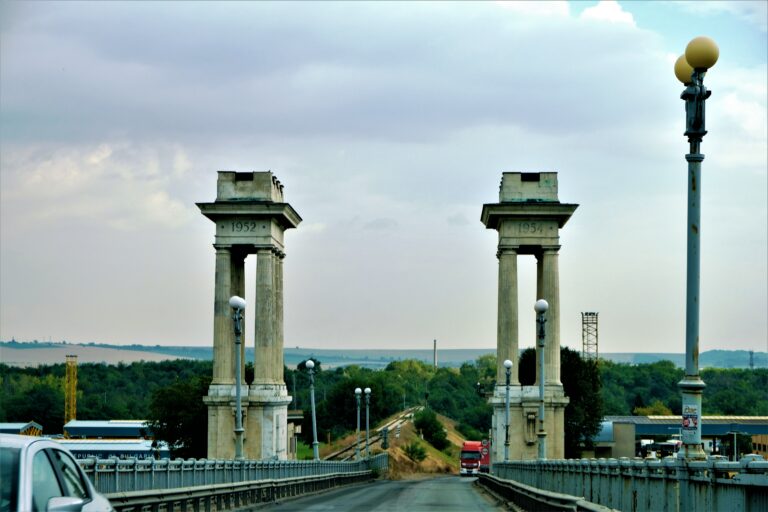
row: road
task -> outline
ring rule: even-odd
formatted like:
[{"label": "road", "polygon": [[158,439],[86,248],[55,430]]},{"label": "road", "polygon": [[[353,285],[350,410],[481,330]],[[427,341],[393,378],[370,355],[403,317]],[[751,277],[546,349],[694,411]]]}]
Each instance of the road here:
[{"label": "road", "polygon": [[380,480],[373,483],[349,486],[316,495],[295,499],[272,505],[260,505],[256,511],[348,511],[352,512],[367,511],[385,512],[422,511],[446,512],[453,511],[496,511],[505,510],[497,505],[489,496],[483,493],[473,485],[474,478],[462,478],[458,476],[449,476],[431,479],[419,480],[400,480],[396,481]]}]

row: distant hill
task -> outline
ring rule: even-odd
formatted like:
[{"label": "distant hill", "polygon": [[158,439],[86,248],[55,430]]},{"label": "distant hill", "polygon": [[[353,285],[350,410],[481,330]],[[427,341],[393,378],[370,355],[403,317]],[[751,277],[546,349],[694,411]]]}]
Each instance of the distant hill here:
[{"label": "distant hill", "polygon": [[[65,352],[77,354],[81,362],[103,362],[107,364],[127,363],[138,360],[160,360],[178,358],[211,360],[213,352],[212,347],[145,345],[115,345],[95,343],[77,344],[67,343],[0,341],[0,362],[11,365],[30,366],[45,364],[63,363]],[[431,363],[433,359],[433,350],[389,350],[385,349],[355,350],[285,347],[284,360],[287,366],[293,367],[310,357],[317,359],[326,368],[352,365],[383,369],[392,361],[407,359],[415,359]],[[744,350],[712,350],[700,354],[700,366],[720,368],[749,368],[749,352]],[[665,360],[672,361],[677,367],[685,367],[685,356],[681,353],[603,353],[600,357],[617,363],[644,364]],[[437,351],[438,366],[459,367],[462,363],[475,361],[480,356],[493,353],[493,349],[446,349]],[[754,352],[754,368],[768,368],[768,352]],[[246,347],[246,359],[253,361],[254,347]]]}]

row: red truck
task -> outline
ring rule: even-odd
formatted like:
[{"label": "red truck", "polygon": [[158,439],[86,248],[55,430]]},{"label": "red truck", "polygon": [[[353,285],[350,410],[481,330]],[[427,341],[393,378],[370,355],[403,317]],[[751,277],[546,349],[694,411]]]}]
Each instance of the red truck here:
[{"label": "red truck", "polygon": [[468,476],[475,475],[481,472],[489,473],[490,455],[487,439],[482,441],[464,441],[460,455],[460,476]]}]

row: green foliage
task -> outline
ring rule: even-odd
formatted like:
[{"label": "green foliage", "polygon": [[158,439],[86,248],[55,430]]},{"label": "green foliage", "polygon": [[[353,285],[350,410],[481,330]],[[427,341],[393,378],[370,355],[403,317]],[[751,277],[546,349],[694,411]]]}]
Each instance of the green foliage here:
[{"label": "green foliage", "polygon": [[600,371],[603,385],[602,392],[606,415],[631,415],[635,409],[657,401],[664,405],[675,414],[681,414],[681,397],[677,383],[683,378],[683,371],[679,369],[670,361],[660,361],[648,364],[633,365],[600,360]]},{"label": "green foliage", "polygon": [[424,460],[427,455],[425,450],[423,446],[418,442],[414,441],[406,445],[403,450],[408,457],[412,460],[416,462],[420,462]]},{"label": "green foliage", "polygon": [[[356,410],[355,387],[371,387],[370,412],[371,428],[406,405],[425,404],[425,394],[429,392],[428,406],[433,410],[458,421],[459,429],[467,438],[481,439],[491,426],[492,410],[483,394],[493,391],[496,374],[496,357],[490,353],[458,368],[435,368],[423,362],[412,360],[392,361],[383,372],[354,366],[325,369],[315,360],[315,394],[318,416],[318,440],[325,440],[329,432],[333,439],[356,429]],[[156,421],[163,436],[185,456],[203,456],[207,438],[201,434],[207,429],[206,410],[201,400],[212,372],[211,361],[173,360],[169,361],[110,365],[85,363],[78,366],[77,418],[83,420],[142,419]],[[581,361],[577,354],[565,349],[561,353],[562,381],[571,402],[565,411],[566,431],[566,454],[570,455],[580,442],[588,443],[596,419],[603,415],[630,415],[633,411],[644,412],[680,414],[680,391],[677,385],[684,373],[669,361],[632,365],[600,361],[598,379],[597,368]],[[30,368],[12,367],[0,364],[0,422],[20,422],[35,421],[43,425],[45,434],[61,433],[64,407],[63,386],[64,363]],[[704,415],[768,415],[768,368],[753,369],[703,369],[701,375],[707,386],[703,395]],[[285,368],[285,381],[294,400],[289,408],[304,410],[306,419],[302,429],[305,442],[311,443],[312,437],[309,402],[309,375],[294,368]],[[534,354],[526,351],[520,362],[520,376],[522,383],[533,384],[535,372]],[[361,401],[361,431],[365,429],[365,397]],[[252,365],[246,364],[246,381],[252,381]],[[193,445],[200,450],[191,455],[182,450]],[[176,410],[163,410],[163,404],[173,405]]]},{"label": "green foliage", "polygon": [[[212,365],[211,361],[173,360],[161,362],[137,362],[130,364],[111,365],[88,363],[78,364],[77,401],[77,420],[147,419],[149,415],[149,403],[154,390],[168,385],[178,379],[188,379],[196,376],[211,375]],[[43,425],[45,434],[62,433],[64,404],[63,385],[65,367],[64,363],[53,365],[26,368],[12,367],[0,364],[0,377],[2,392],[0,400],[0,422],[20,422],[35,421]]]},{"label": "green foliage", "polygon": [[424,439],[434,447],[439,450],[445,449],[448,445],[447,435],[443,426],[438,419],[434,411],[426,408],[414,416],[414,425],[417,430],[420,431]]},{"label": "green foliage", "polygon": [[[681,393],[677,383],[683,378],[684,371],[669,361],[661,361],[649,364],[629,365],[600,360],[600,371],[603,385],[602,392],[606,415],[630,415],[636,410],[641,411],[650,404],[659,403],[674,415],[681,415]],[[765,392],[768,387],[768,369],[724,369],[706,368],[701,371],[701,377],[707,386],[703,394],[702,408],[705,415],[768,415],[768,396]]]},{"label": "green foliage", "polygon": [[314,457],[312,446],[300,441],[297,444],[297,451],[296,456],[297,460],[312,460]]},{"label": "green foliage", "polygon": [[656,400],[648,406],[639,406],[634,408],[633,413],[635,415],[641,416],[664,415],[673,415],[672,411],[667,407],[659,400]]},{"label": "green foliage", "polygon": [[205,458],[207,454],[207,430],[208,426],[207,409],[201,398],[206,394],[211,380],[210,376],[203,376],[184,380],[178,380],[165,387],[157,389],[153,392],[149,408],[148,423],[154,434],[156,439],[166,441],[170,447],[172,458]]},{"label": "green foliage", "polygon": [[487,437],[487,433],[483,433],[471,426],[464,423],[458,423],[456,426],[456,430],[464,436],[468,440],[481,440]]}]

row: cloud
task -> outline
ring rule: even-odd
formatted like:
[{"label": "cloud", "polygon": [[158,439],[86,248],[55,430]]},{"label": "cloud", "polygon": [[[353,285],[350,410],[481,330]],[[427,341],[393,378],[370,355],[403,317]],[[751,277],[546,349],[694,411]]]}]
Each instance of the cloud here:
[{"label": "cloud", "polygon": [[388,218],[377,218],[367,222],[363,225],[363,229],[370,230],[383,231],[387,231],[392,230],[398,227],[398,223],[394,219]]},{"label": "cloud", "polygon": [[631,13],[624,11],[616,0],[600,0],[597,5],[585,9],[581,14],[581,19],[592,20],[605,21],[613,23],[627,24],[632,26],[636,26],[634,19]]},{"label": "cloud", "polygon": [[494,3],[504,8],[513,11],[522,15],[545,16],[569,16],[570,9],[567,1],[525,1],[513,0],[507,1],[503,0],[499,0]]},{"label": "cloud", "polygon": [[[24,301],[46,300],[40,311],[58,309],[48,283],[64,280],[59,296],[71,306],[49,333],[94,339],[102,332],[136,342],[157,336],[199,344],[210,343],[213,225],[198,213],[193,202],[214,200],[217,169],[274,170],[304,222],[286,234],[286,338],[302,344],[324,339],[338,346],[439,336],[448,346],[494,346],[497,233],[484,229],[479,220],[481,204],[496,201],[501,171],[559,171],[560,199],[582,205],[562,233],[563,340],[579,340],[578,307],[606,308],[606,341],[654,350],[648,341],[663,338],[645,323],[628,333],[620,326],[637,325],[637,296],[669,337],[682,336],[677,307],[683,289],[685,177],[684,109],[668,56],[675,33],[653,31],[653,17],[643,18],[641,30],[618,3],[605,2],[583,9],[563,3],[414,2],[18,3],[1,25],[2,116],[0,166],[2,333],[39,330],[22,315]],[[747,47],[747,61],[763,66],[739,70],[725,57],[706,79],[714,94],[707,105],[705,217],[707,274],[734,278],[703,296],[711,309],[726,308],[730,288],[765,310],[765,260],[766,97],[764,51]],[[88,299],[78,292],[85,282],[96,288],[93,298],[120,288],[127,312],[159,289],[186,296],[178,314],[194,320],[165,326],[126,321],[103,310],[104,331],[90,331],[90,323],[73,321]],[[736,317],[752,334],[748,341],[765,340],[765,320]],[[535,299],[535,272],[521,272],[521,296]],[[729,15],[746,33],[738,44],[764,34]],[[733,250],[748,243],[757,249],[739,252],[740,273],[733,273]],[[702,325],[702,343],[715,344],[712,328]],[[532,339],[532,323],[521,321],[521,339]],[[734,34],[723,34],[722,47],[733,53]],[[371,317],[376,311],[391,311],[392,322]],[[393,257],[392,247],[407,248],[407,257]],[[92,248],[110,247],[109,260]]]},{"label": "cloud", "polygon": [[445,220],[450,224],[456,226],[464,226],[470,224],[465,215],[459,213],[450,216]]},{"label": "cloud", "polygon": [[724,1],[711,0],[704,2],[679,1],[674,3],[687,11],[702,14],[714,16],[726,13],[732,14],[754,25],[764,32],[768,31],[768,2],[758,0],[738,1],[730,0]]},{"label": "cloud", "polygon": [[66,219],[87,219],[90,223],[107,225],[124,230],[133,230],[148,226],[156,228],[173,228],[188,222],[192,217],[192,211],[187,202],[173,197],[170,191],[179,185],[178,178],[191,166],[184,150],[178,147],[159,148],[137,147],[128,143],[120,144],[103,143],[93,147],[71,147],[54,150],[35,148],[20,149],[12,146],[4,148],[13,156],[3,159],[3,185],[1,194],[6,206],[6,214],[13,217],[13,224],[44,223]]},{"label": "cloud", "polygon": [[[636,35],[618,34],[608,27],[582,26],[569,17],[528,16],[528,11],[564,11],[565,4],[516,3],[504,10],[493,4],[335,4],[255,3],[164,6],[153,4],[150,11],[127,4],[95,5],[86,10],[56,4],[46,16],[22,18],[5,36],[13,48],[26,48],[25,52],[4,51],[4,74],[18,78],[4,83],[3,110],[9,114],[1,129],[5,140],[130,140],[144,142],[186,140],[208,145],[268,138],[312,138],[342,136],[354,141],[371,137],[386,141],[427,141],[443,139],[469,126],[490,123],[518,125],[541,131],[568,131],[570,123],[562,122],[561,113],[569,109],[573,120],[586,129],[606,122],[605,114],[622,112],[625,94],[641,97],[646,89],[614,72],[616,61],[635,68],[653,60],[658,41],[638,42]],[[602,3],[582,15],[622,20],[628,16],[615,3]],[[594,110],[583,96],[586,81],[594,83],[593,93],[607,108]],[[649,49],[642,56],[631,50],[639,45]],[[53,69],[57,87],[48,87]],[[180,29],[170,37],[168,26]],[[551,63],[561,63],[556,74]]]}]

